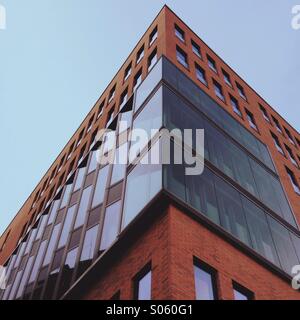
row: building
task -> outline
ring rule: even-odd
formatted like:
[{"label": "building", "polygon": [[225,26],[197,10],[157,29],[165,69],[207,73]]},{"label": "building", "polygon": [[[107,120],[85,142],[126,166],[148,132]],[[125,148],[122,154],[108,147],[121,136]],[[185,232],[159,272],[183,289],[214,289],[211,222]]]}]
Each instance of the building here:
[{"label": "building", "polygon": [[[248,85],[181,20],[165,5],[74,135],[35,189],[2,236],[0,242],[0,263],[6,267],[8,278],[7,289],[1,292],[1,299],[224,299],[300,299],[299,293],[291,287],[291,268],[300,263],[300,234],[299,229],[300,209],[299,196],[300,134]],[[205,169],[202,175],[185,176],[186,165],[171,165],[131,163],[127,165],[99,165],[95,159],[100,143],[96,138],[98,130],[105,127],[114,130],[118,136],[118,150],[125,149],[127,127],[120,126],[120,120],[132,121],[132,128],[156,129],[195,128],[205,129]],[[150,137],[155,146],[162,142],[158,133]],[[149,155],[147,143],[140,158]],[[192,151],[188,146],[184,146],[185,155]],[[172,146],[178,146],[173,138]]]}]

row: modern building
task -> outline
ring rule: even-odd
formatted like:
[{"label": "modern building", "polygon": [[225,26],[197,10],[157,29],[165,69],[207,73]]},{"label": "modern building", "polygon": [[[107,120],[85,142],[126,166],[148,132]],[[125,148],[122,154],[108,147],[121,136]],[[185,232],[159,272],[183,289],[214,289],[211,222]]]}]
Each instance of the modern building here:
[{"label": "modern building", "polygon": [[[293,266],[300,264],[300,179],[300,134],[248,85],[177,16],[165,5],[92,109],[18,213],[0,239],[0,264],[6,266],[7,288],[1,292],[1,299],[217,299],[225,300],[268,299],[300,299],[299,292],[293,289],[291,283]],[[159,131],[163,129],[204,129],[205,169],[201,175],[187,175],[188,162],[183,164],[142,163],[154,148],[165,148]],[[95,139],[100,128],[110,128],[117,136],[117,150],[126,155],[128,146],[127,133],[135,128],[147,130],[156,129],[135,159],[128,164],[100,165],[96,157],[101,146],[102,157],[112,152],[108,142]],[[171,147],[184,153],[188,157],[198,157],[196,141],[179,143],[174,135],[171,139]]]}]

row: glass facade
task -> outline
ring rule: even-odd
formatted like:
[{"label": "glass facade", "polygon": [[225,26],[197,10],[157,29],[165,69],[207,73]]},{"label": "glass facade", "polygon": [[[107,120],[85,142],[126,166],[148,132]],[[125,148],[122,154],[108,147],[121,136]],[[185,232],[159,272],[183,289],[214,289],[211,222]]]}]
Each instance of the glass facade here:
[{"label": "glass facade", "polygon": [[[147,77],[136,90],[132,109],[121,113],[120,120],[128,119],[128,125],[117,129],[118,135],[131,128],[143,129],[149,134],[144,149],[133,155],[136,161],[126,165],[117,164],[102,166],[96,161],[97,150],[91,150],[88,161],[84,161],[71,176],[64,188],[52,201],[45,211],[39,213],[37,222],[15,251],[7,265],[9,277],[8,285],[1,299],[27,299],[56,298],[61,297],[64,293],[103,251],[108,250],[119,236],[163,188],[179,200],[209,221],[225,234],[229,234],[267,260],[290,275],[292,265],[300,264],[300,238],[295,229],[297,226],[272,162],[266,147],[173,65],[163,58],[156,63]],[[151,133],[152,128],[157,132],[163,127],[170,129],[204,129],[205,139],[205,169],[201,175],[190,176],[185,174],[186,164],[148,164],[144,162],[162,143],[158,135]],[[195,266],[196,294],[198,299],[210,299],[215,297],[212,286],[211,274],[206,270]],[[138,299],[151,299],[151,271],[139,280]],[[189,147],[196,148],[195,135],[188,143]],[[118,146],[118,150],[123,153],[127,142]],[[184,147],[172,142],[171,147],[181,149]],[[184,153],[191,153],[191,148],[184,148]],[[149,141],[154,142],[151,147],[146,145]]]}]

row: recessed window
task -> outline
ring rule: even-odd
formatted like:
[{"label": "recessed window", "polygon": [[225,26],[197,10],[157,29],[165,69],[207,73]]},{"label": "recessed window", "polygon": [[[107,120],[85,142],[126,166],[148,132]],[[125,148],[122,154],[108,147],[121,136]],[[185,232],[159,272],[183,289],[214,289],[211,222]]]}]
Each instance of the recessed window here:
[{"label": "recessed window", "polygon": [[185,34],[183,30],[177,25],[175,23],[175,34],[178,39],[179,39],[183,42],[185,42]]},{"label": "recessed window", "polygon": [[293,139],[292,135],[288,129],[286,128],[284,128],[290,142],[294,145],[296,145]]},{"label": "recessed window", "polygon": [[208,64],[209,68],[215,72],[216,74],[217,72],[216,64],[213,58],[211,58],[208,54],[207,56]]},{"label": "recessed window", "polygon": [[109,126],[114,117],[114,108],[113,108],[108,112],[106,124],[106,128]]},{"label": "recessed window", "polygon": [[137,64],[143,59],[144,55],[144,44],[139,50],[137,53],[136,60],[136,64]]},{"label": "recessed window", "polygon": [[134,282],[134,299],[137,300],[151,300],[152,275],[151,266],[152,265],[148,265],[135,277]]},{"label": "recessed window", "polygon": [[180,47],[176,46],[176,53],[178,62],[182,64],[184,67],[188,68],[188,64],[187,55]]},{"label": "recessed window", "polygon": [[129,66],[125,69],[124,80],[124,82],[128,79],[131,74],[132,70],[132,65],[130,62]]},{"label": "recessed window", "polygon": [[191,41],[192,47],[192,51],[200,58],[202,58],[200,46],[192,40]]},{"label": "recessed window", "polygon": [[260,109],[265,120],[270,123],[270,119],[268,114],[266,110],[263,106],[259,104]]},{"label": "recessed window", "polygon": [[240,84],[236,82],[236,84],[240,97],[241,97],[245,100],[247,101],[247,98],[245,94],[244,89]]},{"label": "recessed window", "polygon": [[153,31],[151,33],[149,37],[149,46],[150,46],[154,43],[158,36],[158,30],[156,26]]},{"label": "recessed window", "polygon": [[279,133],[283,134],[281,127],[281,125],[280,125],[278,120],[274,117],[272,115],[272,119],[278,132],[281,132]]},{"label": "recessed window", "polygon": [[248,121],[252,129],[256,130],[257,132],[258,130],[254,116],[249,110],[245,109],[246,114],[247,118]]},{"label": "recessed window", "polygon": [[86,231],[86,232],[83,245],[80,261],[89,261],[93,259],[95,248],[99,225],[97,225]]},{"label": "recessed window", "polygon": [[234,300],[242,300],[240,301],[247,300],[253,300],[254,296],[254,295],[251,291],[240,285],[234,282],[233,283],[233,288],[234,296]]},{"label": "recessed window", "polygon": [[126,104],[128,97],[128,88],[126,88],[122,94],[120,100],[120,109]]},{"label": "recessed window", "polygon": [[91,129],[93,124],[94,118],[94,114],[90,119],[88,123],[88,127],[87,132],[90,132]]},{"label": "recessed window", "polygon": [[222,69],[222,71],[225,83],[231,87],[232,87],[232,85],[231,81],[230,76],[226,71]]},{"label": "recessed window", "polygon": [[196,300],[217,300],[216,287],[217,289],[216,282],[216,272],[214,269],[207,265],[200,262],[196,262],[194,265],[195,288],[196,296]]},{"label": "recessed window", "polygon": [[296,178],[294,174],[291,170],[286,167],[286,170],[289,177],[291,183],[295,192],[299,195],[300,195],[300,188]]},{"label": "recessed window", "polygon": [[197,64],[195,64],[196,75],[197,79],[203,83],[203,84],[207,86],[207,82],[206,77],[205,70],[202,68]]},{"label": "recessed window", "polygon": [[77,148],[79,146],[82,140],[84,132],[84,129],[80,132],[77,143]]},{"label": "recessed window", "polygon": [[230,101],[234,112],[240,116],[241,117],[242,117],[242,113],[241,113],[239,105],[237,99],[236,99],[232,96],[230,96]]},{"label": "recessed window", "polygon": [[97,114],[97,118],[98,120],[103,113],[105,102],[104,100],[99,106],[98,112]]},{"label": "recessed window", "polygon": [[109,103],[113,100],[115,96],[116,86],[114,86],[111,90],[109,96],[108,103]]},{"label": "recessed window", "polygon": [[298,165],[296,161],[293,153],[291,149],[286,145],[285,146],[285,147],[288,153],[290,159],[293,164],[297,167],[298,167]]},{"label": "recessed window", "polygon": [[273,139],[276,149],[283,155],[285,156],[283,149],[282,149],[281,145],[277,136],[271,132],[271,135]]},{"label": "recessed window", "polygon": [[223,92],[223,90],[220,84],[214,80],[213,79],[214,88],[216,96],[222,100],[224,102],[225,102],[225,98]]},{"label": "recessed window", "polygon": [[150,71],[153,67],[157,61],[157,49],[155,49],[151,54],[148,59],[148,71]]},{"label": "recessed window", "polygon": [[75,142],[73,142],[70,148],[68,153],[67,160],[69,160],[71,158],[72,154],[75,144]]},{"label": "recessed window", "polygon": [[142,81],[142,67],[136,74],[134,78],[134,86],[133,91],[135,91],[138,86],[139,86]]}]

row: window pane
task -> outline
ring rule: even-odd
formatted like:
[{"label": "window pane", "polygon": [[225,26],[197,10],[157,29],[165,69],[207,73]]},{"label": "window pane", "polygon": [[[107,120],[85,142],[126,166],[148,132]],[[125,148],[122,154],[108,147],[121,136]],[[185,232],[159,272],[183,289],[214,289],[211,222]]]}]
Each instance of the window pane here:
[{"label": "window pane", "polygon": [[111,181],[111,185],[116,183],[121,180],[125,178],[128,156],[128,143],[125,143],[120,147],[116,149],[115,154],[115,158],[112,173]]},{"label": "window pane", "polygon": [[151,282],[152,274],[150,270],[138,283],[138,294],[137,296],[138,300],[151,300]]},{"label": "window pane", "polygon": [[243,300],[241,301],[245,300],[249,300],[248,297],[239,291],[235,289],[234,290],[234,299],[237,300]]},{"label": "window pane", "polygon": [[90,196],[92,188],[92,186],[90,186],[83,191],[76,219],[75,226],[74,228],[76,228],[84,224],[85,218],[86,216],[89,203]]},{"label": "window pane", "polygon": [[112,205],[107,208],[106,210],[103,229],[102,234],[100,250],[105,250],[113,243],[117,236],[119,232],[121,211],[120,213],[121,206],[121,202],[119,201]]},{"label": "window pane", "polygon": [[106,186],[108,173],[109,166],[107,164],[107,166],[101,169],[100,170],[98,174],[97,182],[96,184],[94,196],[92,204],[92,207],[94,207],[102,203],[103,202],[104,194]]},{"label": "window pane", "polygon": [[53,202],[49,215],[48,225],[52,223],[55,219],[57,210],[58,208],[59,200],[57,200]]},{"label": "window pane", "polygon": [[60,248],[64,246],[67,242],[67,241],[73,220],[76,207],[76,205],[75,205],[68,209],[65,220],[62,232],[59,243],[58,248]]},{"label": "window pane", "polygon": [[249,228],[253,249],[259,253],[263,256],[268,260],[275,264],[275,265],[280,266],[277,254],[271,234],[271,232],[267,220],[266,214],[253,203],[249,200],[242,196],[243,205],[245,210],[247,223]]},{"label": "window pane", "polygon": [[251,244],[243,209],[241,201],[241,197],[239,193],[233,188],[220,178],[215,176],[216,189],[220,212],[221,224],[226,230],[235,236],[247,245],[251,246]]},{"label": "window pane", "polygon": [[46,240],[42,242],[39,249],[36,259],[34,263],[33,269],[32,269],[30,277],[29,282],[30,283],[34,281],[37,275],[37,273],[41,263],[41,260],[44,254],[46,248],[47,240]]},{"label": "window pane", "polygon": [[195,280],[196,300],[215,300],[215,297],[213,287],[213,278],[211,274],[203,270],[196,266],[194,266]]},{"label": "window pane", "polygon": [[91,158],[89,165],[88,172],[89,173],[93,171],[97,168],[97,152],[99,151],[95,151],[91,152],[91,154],[90,158]]},{"label": "window pane", "polygon": [[62,208],[66,206],[68,204],[71,190],[72,188],[72,184],[68,184],[65,188],[64,195],[63,193],[63,198],[61,203],[60,208]]},{"label": "window pane", "polygon": [[85,173],[85,169],[87,168],[80,168],[78,171],[74,188],[74,191],[79,190],[77,189],[81,188],[83,181]]},{"label": "window pane", "polygon": [[23,293],[26,282],[29,275],[29,273],[31,270],[32,265],[34,257],[35,256],[31,256],[28,261],[26,267],[24,271],[20,285],[16,296],[17,299],[21,297]]},{"label": "window pane", "polygon": [[52,233],[47,250],[44,260],[43,265],[44,266],[48,265],[50,262],[54,251],[56,242],[57,240],[58,234],[60,230],[61,224],[57,224],[54,228],[52,232]]},{"label": "window pane", "polygon": [[94,255],[94,251],[96,242],[99,225],[97,225],[87,231],[85,237],[82,251],[80,261],[92,260]]}]

